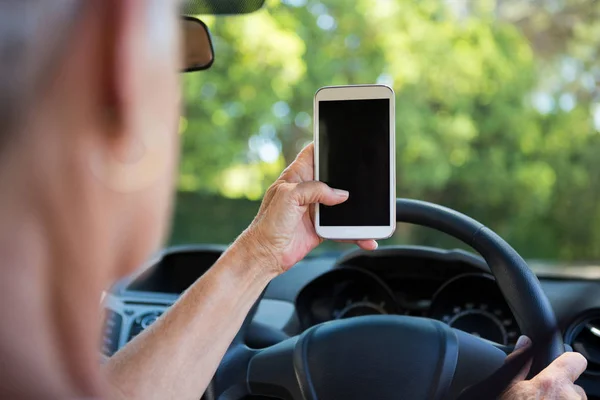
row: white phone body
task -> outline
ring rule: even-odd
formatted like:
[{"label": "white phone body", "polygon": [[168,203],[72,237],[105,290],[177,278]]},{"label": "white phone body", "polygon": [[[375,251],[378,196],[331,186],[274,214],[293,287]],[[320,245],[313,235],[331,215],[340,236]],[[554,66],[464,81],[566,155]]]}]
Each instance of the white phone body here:
[{"label": "white phone body", "polygon": [[[380,207],[389,207],[389,220],[385,225],[369,226],[341,226],[321,225],[320,206],[316,204],[315,225],[316,233],[321,237],[326,239],[345,240],[378,239],[385,239],[393,235],[396,225],[396,176],[395,147],[395,93],[390,87],[383,85],[354,85],[350,86],[341,86],[323,87],[316,92],[314,100],[314,152],[315,180],[320,181],[320,162],[319,158],[320,148],[320,128],[319,103],[323,101],[389,99],[389,169],[389,199]],[[369,131],[364,133],[368,135]]]}]

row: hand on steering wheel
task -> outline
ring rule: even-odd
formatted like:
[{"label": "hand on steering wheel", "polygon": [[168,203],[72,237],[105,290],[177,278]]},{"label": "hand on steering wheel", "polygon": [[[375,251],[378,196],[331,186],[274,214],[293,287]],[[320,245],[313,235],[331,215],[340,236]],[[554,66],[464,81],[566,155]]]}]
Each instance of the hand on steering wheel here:
[{"label": "hand on steering wheel", "polygon": [[[582,388],[574,383],[585,370],[587,366],[587,361],[581,354],[573,352],[566,352],[559,357],[537,375],[529,380],[525,380],[529,372],[530,364],[526,365],[514,379],[512,384],[502,396],[500,400],[544,399],[586,400],[587,396]],[[507,359],[508,362],[521,354],[530,347],[531,342],[526,336],[522,336],[517,343],[515,350]]]}]

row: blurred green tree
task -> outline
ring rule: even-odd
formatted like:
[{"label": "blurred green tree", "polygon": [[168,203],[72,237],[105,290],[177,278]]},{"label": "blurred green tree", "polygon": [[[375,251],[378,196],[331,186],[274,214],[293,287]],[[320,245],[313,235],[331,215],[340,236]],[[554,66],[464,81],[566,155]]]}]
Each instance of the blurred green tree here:
[{"label": "blurred green tree", "polygon": [[[183,150],[173,242],[230,242],[253,217],[263,192],[312,136],[312,102],[314,93],[320,86],[381,82],[393,86],[397,95],[397,141],[398,195],[442,203],[475,217],[502,235],[526,257],[564,261],[600,259],[600,54],[600,2],[577,0],[526,2],[514,0],[448,1],[435,0],[409,1],[333,0],[271,0],[266,9],[250,16],[206,18],[213,32],[217,58],[211,71],[184,76],[185,116],[182,120]],[[416,243],[445,246],[457,244],[427,230],[402,226],[388,243]]]}]

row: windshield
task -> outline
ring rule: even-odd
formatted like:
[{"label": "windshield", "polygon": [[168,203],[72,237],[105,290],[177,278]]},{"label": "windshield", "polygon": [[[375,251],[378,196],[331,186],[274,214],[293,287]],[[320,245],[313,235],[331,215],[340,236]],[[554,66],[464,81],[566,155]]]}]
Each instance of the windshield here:
[{"label": "windshield", "polygon": [[[202,17],[212,29],[217,61],[209,71],[184,75],[185,115],[181,120],[182,152],[176,209],[171,244],[194,243],[229,243],[252,221],[265,191],[283,169],[312,138],[312,100],[317,88],[328,85],[383,83],[392,86],[396,93],[398,196],[426,200],[454,208],[486,224],[513,245],[526,258],[564,265],[600,261],[600,2],[577,0],[524,1],[520,0],[376,0],[272,0],[261,11],[247,16],[225,17]],[[460,244],[439,233],[401,223],[392,238],[380,244],[414,244],[456,248]],[[344,249],[343,245],[327,242],[314,252]]]}]

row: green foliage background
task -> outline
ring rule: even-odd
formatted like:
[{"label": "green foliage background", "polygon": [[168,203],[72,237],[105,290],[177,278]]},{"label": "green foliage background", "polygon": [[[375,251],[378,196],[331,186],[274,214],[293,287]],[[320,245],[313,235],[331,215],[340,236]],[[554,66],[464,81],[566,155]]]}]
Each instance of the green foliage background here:
[{"label": "green foliage background", "polygon": [[[494,229],[526,257],[564,262],[600,260],[600,1],[562,0],[527,2],[520,0],[321,0],[271,0],[263,11],[248,16],[204,18],[212,29],[217,59],[211,70],[184,76],[185,114],[181,126],[183,151],[172,243],[229,243],[245,228],[255,214],[264,191],[312,136],[312,99],[320,86],[382,82],[392,85],[397,95],[398,195],[437,202],[468,214]],[[415,243],[442,246],[457,246],[453,241],[429,230],[402,225],[387,243]]]}]

